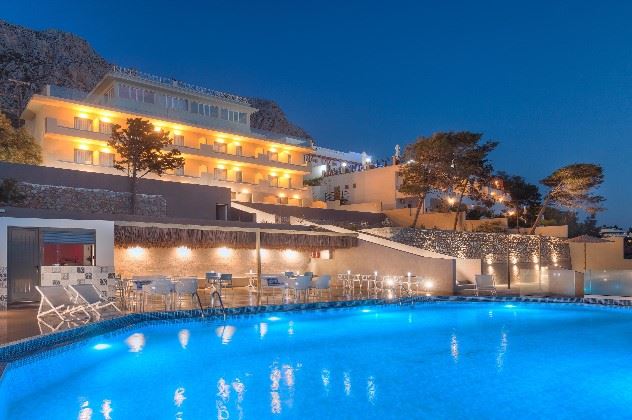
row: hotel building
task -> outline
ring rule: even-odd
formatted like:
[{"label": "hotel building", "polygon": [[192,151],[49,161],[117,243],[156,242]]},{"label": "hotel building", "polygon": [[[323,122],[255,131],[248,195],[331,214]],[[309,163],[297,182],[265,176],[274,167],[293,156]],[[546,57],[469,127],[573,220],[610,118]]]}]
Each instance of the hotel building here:
[{"label": "hotel building", "polygon": [[309,172],[305,156],[313,152],[310,141],[250,128],[250,117],[257,109],[251,107],[245,98],[192,85],[168,78],[159,77],[115,66],[90,93],[85,93],[55,86],[47,86],[41,94],[33,95],[22,114],[27,129],[42,146],[44,166],[120,175],[123,173],[113,167],[115,155],[108,145],[113,123],[125,127],[127,119],[140,117],[151,121],[158,130],[169,131],[173,144],[186,160],[183,167],[160,178],[165,180],[231,188],[231,199],[236,201],[287,204],[302,206],[311,203],[309,192],[303,185],[303,176]]}]

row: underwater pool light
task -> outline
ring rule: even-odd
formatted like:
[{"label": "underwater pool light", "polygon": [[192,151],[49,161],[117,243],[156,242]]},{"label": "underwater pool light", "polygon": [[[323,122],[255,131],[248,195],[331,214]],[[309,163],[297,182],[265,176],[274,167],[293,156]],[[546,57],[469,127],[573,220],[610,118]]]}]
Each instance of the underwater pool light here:
[{"label": "underwater pool light", "polygon": [[268,317],[267,320],[272,321],[278,321],[282,318],[275,316],[270,316],[272,317]]},{"label": "underwater pool light", "polygon": [[102,343],[98,343],[100,344],[96,344],[93,348],[95,350],[105,350],[111,347],[111,345],[110,344]]},{"label": "underwater pool light", "polygon": [[368,313],[372,311],[369,309],[362,309],[361,312],[366,313]]},{"label": "underwater pool light", "polygon": [[510,304],[508,304],[503,307],[507,308],[516,308],[516,305]]}]

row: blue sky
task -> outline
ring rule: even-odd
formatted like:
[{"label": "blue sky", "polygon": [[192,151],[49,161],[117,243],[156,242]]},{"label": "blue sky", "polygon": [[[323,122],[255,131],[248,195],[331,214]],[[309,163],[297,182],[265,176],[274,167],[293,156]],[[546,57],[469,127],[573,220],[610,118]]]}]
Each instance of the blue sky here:
[{"label": "blue sky", "polygon": [[416,137],[441,130],[474,130],[502,143],[492,156],[495,167],[536,182],[558,167],[579,161],[603,164],[607,179],[600,192],[607,198],[607,211],[599,216],[599,222],[632,226],[632,193],[628,185],[632,179],[632,47],[632,2],[541,1],[521,2],[494,1],[340,2],[262,2],[162,1],[146,2],[34,1],[24,0],[2,4],[0,18],[36,29],[53,28],[74,32],[88,40],[95,49],[112,62],[238,94],[271,98],[279,103],[292,121],[308,130],[320,145],[344,150],[365,151],[379,157],[389,157],[395,144],[405,145]]}]

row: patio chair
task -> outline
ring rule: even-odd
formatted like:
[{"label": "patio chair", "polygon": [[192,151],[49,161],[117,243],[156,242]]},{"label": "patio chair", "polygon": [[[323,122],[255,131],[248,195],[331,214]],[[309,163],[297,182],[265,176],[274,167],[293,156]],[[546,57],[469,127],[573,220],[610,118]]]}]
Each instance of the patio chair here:
[{"label": "patio chair", "polygon": [[304,299],[307,300],[307,296],[310,288],[311,288],[311,277],[303,275],[298,277],[290,282],[289,289],[294,291],[294,297],[296,301],[302,291],[304,294]]},{"label": "patio chair", "polygon": [[114,311],[113,315],[121,312],[114,302],[104,300],[99,292],[93,284],[83,284],[81,285],[71,285],[69,286],[71,290],[75,295],[75,302],[83,304],[87,309],[93,311],[97,320],[101,318],[108,312],[107,309],[111,307]]},{"label": "patio chair", "polygon": [[231,290],[232,295],[234,300],[234,287],[233,283],[232,274],[228,273],[221,273],[219,279],[219,284],[221,289],[226,289]]},{"label": "patio chair", "polygon": [[159,278],[154,280],[149,284],[143,286],[144,300],[143,309],[148,299],[154,296],[160,297],[164,302],[165,310],[167,310],[171,295],[174,289],[173,284],[170,280]]},{"label": "patio chair", "polygon": [[[73,322],[86,321],[90,319],[90,315],[87,311],[84,305],[78,304],[73,301],[63,286],[34,286],[41,297],[37,315],[38,321],[44,322],[43,318],[49,316],[56,316],[61,322],[55,327],[51,327],[52,330],[56,330],[65,322]],[[82,313],[84,316],[77,316]]]},{"label": "patio chair", "polygon": [[287,271],[283,273],[286,277],[290,278],[295,276],[295,273],[292,271]]},{"label": "patio chair", "polygon": [[266,303],[269,303],[269,299],[270,295],[266,292],[271,290],[271,294],[274,303],[275,290],[280,290],[282,301],[285,293],[288,288],[289,279],[283,275],[261,275],[262,286],[262,290],[266,297]]},{"label": "patio chair", "polygon": [[475,274],[476,294],[478,297],[480,292],[490,292],[492,296],[497,294],[494,276],[489,274]]},{"label": "patio chair", "polygon": [[175,291],[179,306],[180,306],[181,302],[181,298],[184,296],[189,296],[191,299],[191,305],[194,306],[194,297],[196,297],[200,310],[202,310],[202,306],[200,298],[198,292],[198,280],[194,277],[189,278],[180,278],[176,280],[175,287]]},{"label": "patio chair", "polygon": [[331,275],[324,275],[316,278],[311,288],[314,292],[318,291],[320,297],[322,298],[323,291],[327,291],[329,299],[331,299]]}]

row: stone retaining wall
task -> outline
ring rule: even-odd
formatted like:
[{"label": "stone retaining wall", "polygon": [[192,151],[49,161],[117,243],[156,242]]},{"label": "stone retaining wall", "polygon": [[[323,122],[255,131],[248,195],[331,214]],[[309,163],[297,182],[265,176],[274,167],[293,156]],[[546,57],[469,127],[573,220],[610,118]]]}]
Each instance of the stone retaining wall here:
[{"label": "stone retaining wall", "polygon": [[[61,211],[87,213],[130,214],[130,193],[109,191],[104,189],[92,189],[45,185],[20,182],[17,189],[24,195],[24,201],[12,206]],[[148,216],[165,216],[167,211],[167,204],[165,198],[159,195],[137,194],[137,214]]]}]

